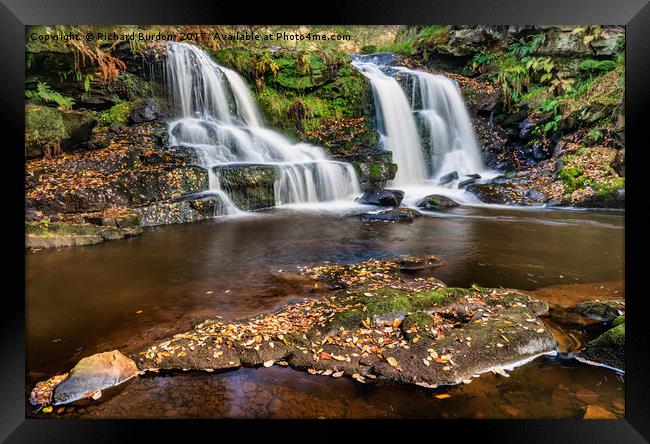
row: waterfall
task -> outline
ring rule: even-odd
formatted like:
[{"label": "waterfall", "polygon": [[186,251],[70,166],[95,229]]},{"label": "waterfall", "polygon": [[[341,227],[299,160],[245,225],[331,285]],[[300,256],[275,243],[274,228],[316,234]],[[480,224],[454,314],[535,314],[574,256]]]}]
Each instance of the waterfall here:
[{"label": "waterfall", "polygon": [[392,185],[399,186],[418,184],[422,183],[426,177],[426,168],[415,121],[413,117],[410,105],[399,83],[392,77],[385,74],[373,62],[360,62],[354,61],[353,65],[370,80],[376,107],[378,129],[381,135],[380,139],[385,149],[393,153],[393,160],[399,166]]},{"label": "waterfall", "polygon": [[193,148],[200,164],[208,170],[210,177],[210,190],[224,197],[228,214],[239,210],[221,188],[218,175],[213,166],[233,164],[258,164],[273,165],[279,172],[274,184],[276,205],[330,201],[348,199],[361,192],[359,182],[354,169],[351,164],[330,160],[322,148],[304,143],[293,143],[282,135],[263,126],[258,108],[244,81],[236,72],[219,65],[198,47],[184,43],[168,43],[167,63],[168,79],[172,105],[178,118],[168,123],[169,144]]},{"label": "waterfall", "polygon": [[[456,172],[460,178],[443,185],[449,190],[457,190],[457,184],[467,175],[486,171],[481,158],[480,148],[475,136],[470,118],[461,93],[456,82],[447,77],[401,67],[379,65],[381,58],[371,56],[357,56],[351,64],[371,81],[376,106],[377,128],[385,148],[393,153],[393,158],[398,167],[397,175],[391,185],[401,187],[417,185],[437,185],[441,176]],[[397,80],[397,76],[408,77],[410,89],[407,93]],[[431,149],[427,157],[420,137],[425,137]],[[423,127],[422,135],[418,131],[418,120]],[[459,191],[451,194],[458,197],[463,193]]]},{"label": "waterfall", "polygon": [[434,180],[447,173],[457,171],[459,176],[476,173],[484,169],[479,146],[475,136],[470,117],[459,89],[455,81],[447,77],[413,70],[401,69],[402,71],[417,77],[421,101],[421,108],[415,108],[415,112],[420,115],[427,129],[431,145],[431,156],[432,176]]}]

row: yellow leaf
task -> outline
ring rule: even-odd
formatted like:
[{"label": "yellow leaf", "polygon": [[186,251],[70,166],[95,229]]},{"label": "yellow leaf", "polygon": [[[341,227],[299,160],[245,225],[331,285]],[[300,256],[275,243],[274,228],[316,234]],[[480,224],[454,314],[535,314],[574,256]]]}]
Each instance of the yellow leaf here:
[{"label": "yellow leaf", "polygon": [[447,394],[439,394],[434,396],[438,399],[446,399],[451,397],[451,395]]},{"label": "yellow leaf", "polygon": [[387,361],[392,367],[397,367],[398,363],[394,357],[389,357],[388,356]]},{"label": "yellow leaf", "polygon": [[274,363],[276,361],[272,360],[270,360],[265,362],[264,361],[263,366],[269,368],[267,367],[271,367]]}]

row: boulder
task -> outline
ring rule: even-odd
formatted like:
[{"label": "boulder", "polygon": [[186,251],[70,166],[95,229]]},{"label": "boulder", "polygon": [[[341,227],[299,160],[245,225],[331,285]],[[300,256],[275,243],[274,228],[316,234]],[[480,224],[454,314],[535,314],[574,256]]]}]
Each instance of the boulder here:
[{"label": "boulder", "polygon": [[438,185],[445,185],[458,179],[460,177],[459,176],[457,171],[453,171],[440,177],[438,183]]},{"label": "boulder", "polygon": [[101,396],[102,391],[116,386],[125,382],[140,373],[135,362],[116,350],[108,352],[100,353],[81,359],[70,372],[67,378],[57,385],[54,389],[52,402],[54,406],[67,404],[84,399],[90,398],[97,399]]},{"label": "boulder", "polygon": [[134,123],[141,123],[153,121],[162,117],[163,117],[163,112],[157,100],[153,98],[148,98],[141,101],[133,107],[130,116],[130,120]]},{"label": "boulder", "polygon": [[581,326],[586,326],[607,323],[613,323],[625,310],[625,304],[621,301],[612,300],[610,301],[587,301],[568,307],[555,306],[550,309],[549,314],[555,321],[565,324],[571,324]]},{"label": "boulder", "polygon": [[195,222],[224,214],[223,209],[223,203],[221,199],[218,195],[212,195],[205,193],[196,193],[198,194],[187,195],[175,200],[163,202],[159,202],[143,207],[136,208],[135,211],[141,219],[141,226],[154,226]]},{"label": "boulder", "polygon": [[441,195],[434,194],[425,197],[424,199],[417,203],[417,207],[428,210],[437,210],[442,209],[453,208],[459,206],[460,204],[449,198]]},{"label": "boulder", "polygon": [[473,179],[469,179],[459,182],[458,184],[458,188],[461,189],[467,187],[468,185],[476,183],[479,180],[477,179],[471,178]]},{"label": "boulder", "polygon": [[544,203],[548,201],[549,197],[544,193],[536,189],[531,189],[527,191],[526,190],[525,196],[529,199],[537,203]]},{"label": "boulder", "polygon": [[414,222],[414,219],[423,215],[414,209],[406,208],[397,208],[395,209],[386,210],[375,213],[365,213],[358,216],[359,219],[365,221],[397,222],[403,222],[410,223]]},{"label": "boulder", "polygon": [[617,190],[601,191],[588,194],[576,201],[573,205],[582,208],[606,208],[621,209],[625,208],[625,189],[623,188]]},{"label": "boulder", "polygon": [[218,174],[221,187],[228,195],[234,204],[239,208],[246,210],[256,210],[271,207],[275,205],[277,199],[282,197],[275,195],[275,182],[280,176],[279,170],[274,165],[238,165],[218,166],[213,169]]},{"label": "boulder", "polygon": [[588,343],[583,351],[576,356],[581,360],[601,364],[625,371],[625,323],[623,322],[607,331]]},{"label": "boulder", "polygon": [[404,192],[400,190],[384,189],[373,189],[365,192],[357,201],[362,204],[379,206],[394,207],[398,207],[400,204],[404,196]]},{"label": "boulder", "polygon": [[512,184],[506,181],[502,182],[490,183],[475,183],[467,186],[466,191],[470,192],[483,202],[487,203],[509,205],[530,205],[530,200],[525,195],[523,190]]}]

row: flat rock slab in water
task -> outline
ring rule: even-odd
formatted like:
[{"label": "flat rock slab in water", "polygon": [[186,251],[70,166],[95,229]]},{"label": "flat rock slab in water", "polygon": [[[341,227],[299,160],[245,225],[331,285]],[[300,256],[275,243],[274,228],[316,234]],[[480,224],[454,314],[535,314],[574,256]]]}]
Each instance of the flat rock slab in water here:
[{"label": "flat rock slab in water", "polygon": [[207,320],[189,331],[158,342],[134,358],[140,370],[226,370],[246,366],[287,365],[310,373],[336,377],[346,375],[360,382],[372,379],[384,379],[429,386],[459,383],[485,371],[502,372],[504,368],[556,349],[556,341],[538,318],[548,310],[546,305],[514,290],[474,288],[469,289],[449,288],[435,278],[404,280],[399,260],[372,260],[360,263],[301,269],[301,273],[323,286],[334,284],[343,290],[318,300],[306,300],[286,306],[278,312],[238,321]]},{"label": "flat rock slab in water", "polygon": [[81,359],[70,372],[67,378],[58,384],[54,389],[52,404],[58,406],[93,397],[98,399],[101,395],[101,391],[117,386],[137,375],[139,371],[134,361],[128,358],[118,351],[114,350],[109,352],[100,353]]},{"label": "flat rock slab in water", "polygon": [[420,212],[410,208],[395,208],[397,209],[386,210],[375,213],[365,213],[358,216],[359,219],[365,221],[392,222],[403,222],[410,223],[414,222],[415,218],[422,216]]},{"label": "flat rock slab in water", "polygon": [[610,323],[625,312],[625,305],[624,301],[608,300],[606,301],[587,301],[568,307],[555,306],[550,309],[549,314],[556,321],[566,324],[571,324],[584,326],[603,323]]}]

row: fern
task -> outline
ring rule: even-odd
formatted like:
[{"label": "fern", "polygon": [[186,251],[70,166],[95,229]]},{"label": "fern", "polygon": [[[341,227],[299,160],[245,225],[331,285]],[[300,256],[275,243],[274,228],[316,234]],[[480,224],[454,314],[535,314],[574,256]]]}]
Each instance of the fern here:
[{"label": "fern", "polygon": [[43,82],[39,82],[35,91],[25,91],[26,97],[37,102],[45,102],[56,103],[59,108],[66,110],[71,109],[75,102],[71,97],[66,97],[55,91],[51,90],[47,84]]}]

